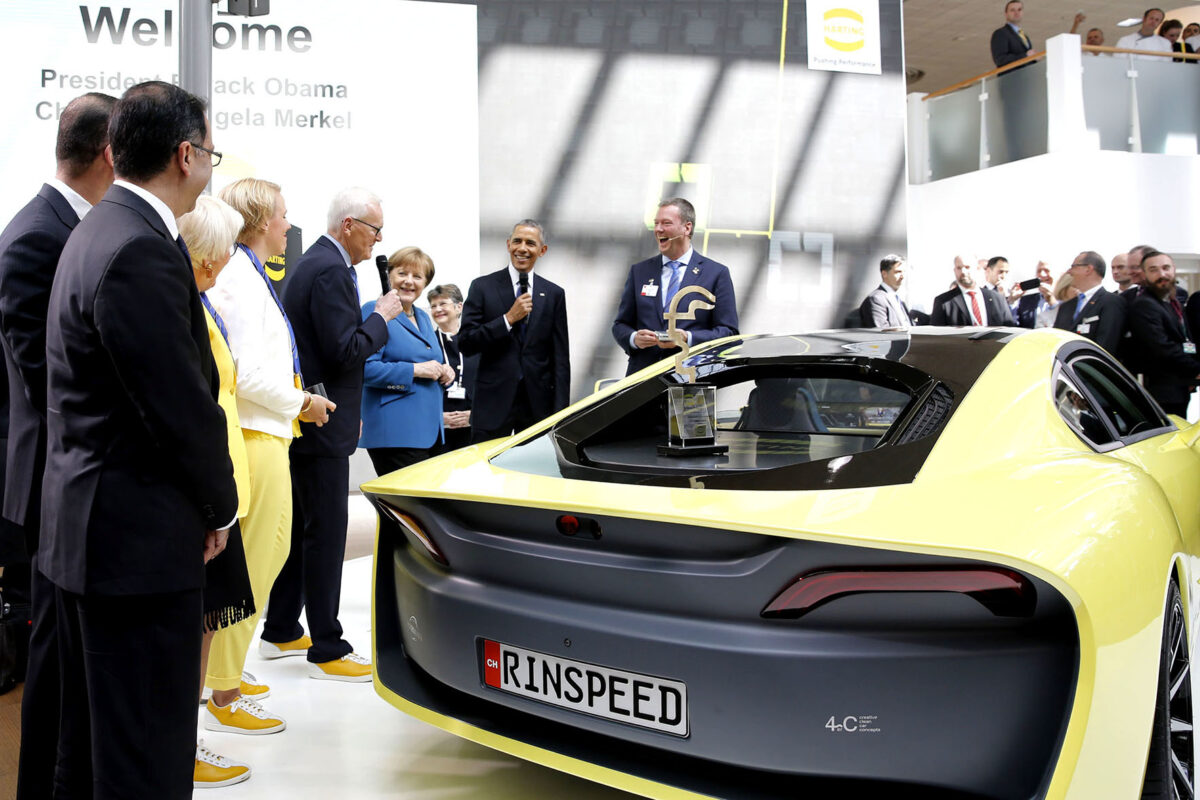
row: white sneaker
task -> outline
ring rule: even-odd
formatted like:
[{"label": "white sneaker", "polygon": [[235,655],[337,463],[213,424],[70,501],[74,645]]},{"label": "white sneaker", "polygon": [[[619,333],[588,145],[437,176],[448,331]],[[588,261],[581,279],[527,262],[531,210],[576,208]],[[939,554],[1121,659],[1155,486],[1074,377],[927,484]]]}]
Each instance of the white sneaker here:
[{"label": "white sneaker", "polygon": [[222,787],[242,782],[251,777],[251,771],[249,765],[218,755],[204,746],[203,740],[199,740],[196,748],[193,785],[195,789]]},{"label": "white sneaker", "polygon": [[286,721],[272,714],[255,702],[244,696],[239,696],[227,706],[218,706],[211,700],[206,704],[204,714],[204,726],[207,730],[256,735],[261,735],[279,732],[286,728]]}]

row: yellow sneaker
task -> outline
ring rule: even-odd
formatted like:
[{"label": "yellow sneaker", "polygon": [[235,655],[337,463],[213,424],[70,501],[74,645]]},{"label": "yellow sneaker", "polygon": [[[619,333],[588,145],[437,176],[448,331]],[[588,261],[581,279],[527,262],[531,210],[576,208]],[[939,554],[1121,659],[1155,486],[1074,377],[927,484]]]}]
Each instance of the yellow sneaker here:
[{"label": "yellow sneaker", "polygon": [[194,789],[215,788],[236,784],[246,780],[252,775],[249,765],[223,757],[206,748],[201,739],[196,748],[193,783]]},{"label": "yellow sneaker", "polygon": [[370,682],[372,678],[372,666],[369,660],[355,653],[351,653],[336,660],[320,663],[309,663],[309,676],[316,679],[333,680],[349,682]]},{"label": "yellow sneaker", "polygon": [[291,642],[279,643],[273,643],[260,639],[260,655],[268,659],[272,659],[290,656],[298,656],[305,655],[312,642],[309,636],[305,635]]},{"label": "yellow sneaker", "polygon": [[261,735],[279,732],[286,728],[286,723],[283,719],[276,717],[252,700],[244,696],[239,696],[227,706],[218,706],[210,699],[205,707],[204,718],[204,726],[207,730],[237,733],[252,735]]},{"label": "yellow sneaker", "polygon": [[[240,684],[240,693],[259,703],[270,696],[270,689],[268,685],[258,681],[252,673],[243,671]],[[212,689],[205,687],[201,696],[200,705],[206,705],[212,694]]]}]

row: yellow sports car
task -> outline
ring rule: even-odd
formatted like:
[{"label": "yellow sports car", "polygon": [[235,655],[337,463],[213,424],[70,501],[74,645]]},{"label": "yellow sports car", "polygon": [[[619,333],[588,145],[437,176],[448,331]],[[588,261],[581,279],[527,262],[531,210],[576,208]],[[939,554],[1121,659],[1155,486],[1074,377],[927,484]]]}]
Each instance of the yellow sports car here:
[{"label": "yellow sports car", "polygon": [[1197,633],[1200,538],[1200,427],[1167,415],[1113,359],[1088,341],[1060,330],[922,328],[731,338],[692,352],[680,371],[669,360],[630,377],[510,439],[460,450],[364,485],[379,514],[373,624],[377,691],[397,708],[450,732],[530,760],[649,797],[798,798],[1184,798],[1194,794],[1191,651]]}]

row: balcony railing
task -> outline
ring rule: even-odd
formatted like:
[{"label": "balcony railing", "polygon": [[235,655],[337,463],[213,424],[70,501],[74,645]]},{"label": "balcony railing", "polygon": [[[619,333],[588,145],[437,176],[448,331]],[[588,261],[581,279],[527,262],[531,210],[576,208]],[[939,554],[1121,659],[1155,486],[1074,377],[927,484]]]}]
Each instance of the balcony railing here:
[{"label": "balcony railing", "polygon": [[1078,35],[1064,34],[1047,41],[1047,50],[933,93],[909,95],[909,183],[925,183],[1045,153],[1090,150],[1196,155],[1200,150],[1200,64],[1175,62],[1175,57],[1197,61],[1200,56],[1080,45]]}]

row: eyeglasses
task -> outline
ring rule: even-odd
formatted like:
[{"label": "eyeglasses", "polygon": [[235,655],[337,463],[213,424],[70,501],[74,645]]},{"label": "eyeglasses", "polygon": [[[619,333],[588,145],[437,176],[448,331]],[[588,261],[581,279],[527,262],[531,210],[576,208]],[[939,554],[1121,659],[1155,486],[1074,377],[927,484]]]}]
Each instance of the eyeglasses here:
[{"label": "eyeglasses", "polygon": [[212,162],[212,166],[214,167],[218,166],[221,162],[223,155],[221,152],[210,149],[193,142],[189,142],[193,147],[210,155]]},{"label": "eyeglasses", "polygon": [[361,219],[352,217],[352,221],[358,222],[372,229],[376,238],[381,240],[382,236],[382,226],[376,226]]},{"label": "eyeglasses", "polygon": [[443,300],[431,303],[430,307],[433,309],[445,308],[450,309],[458,304],[454,301],[450,300]]},{"label": "eyeglasses", "polygon": [[1084,267],[1090,267],[1091,265],[1085,262],[1080,262],[1076,263],[1072,263],[1069,268]]}]

